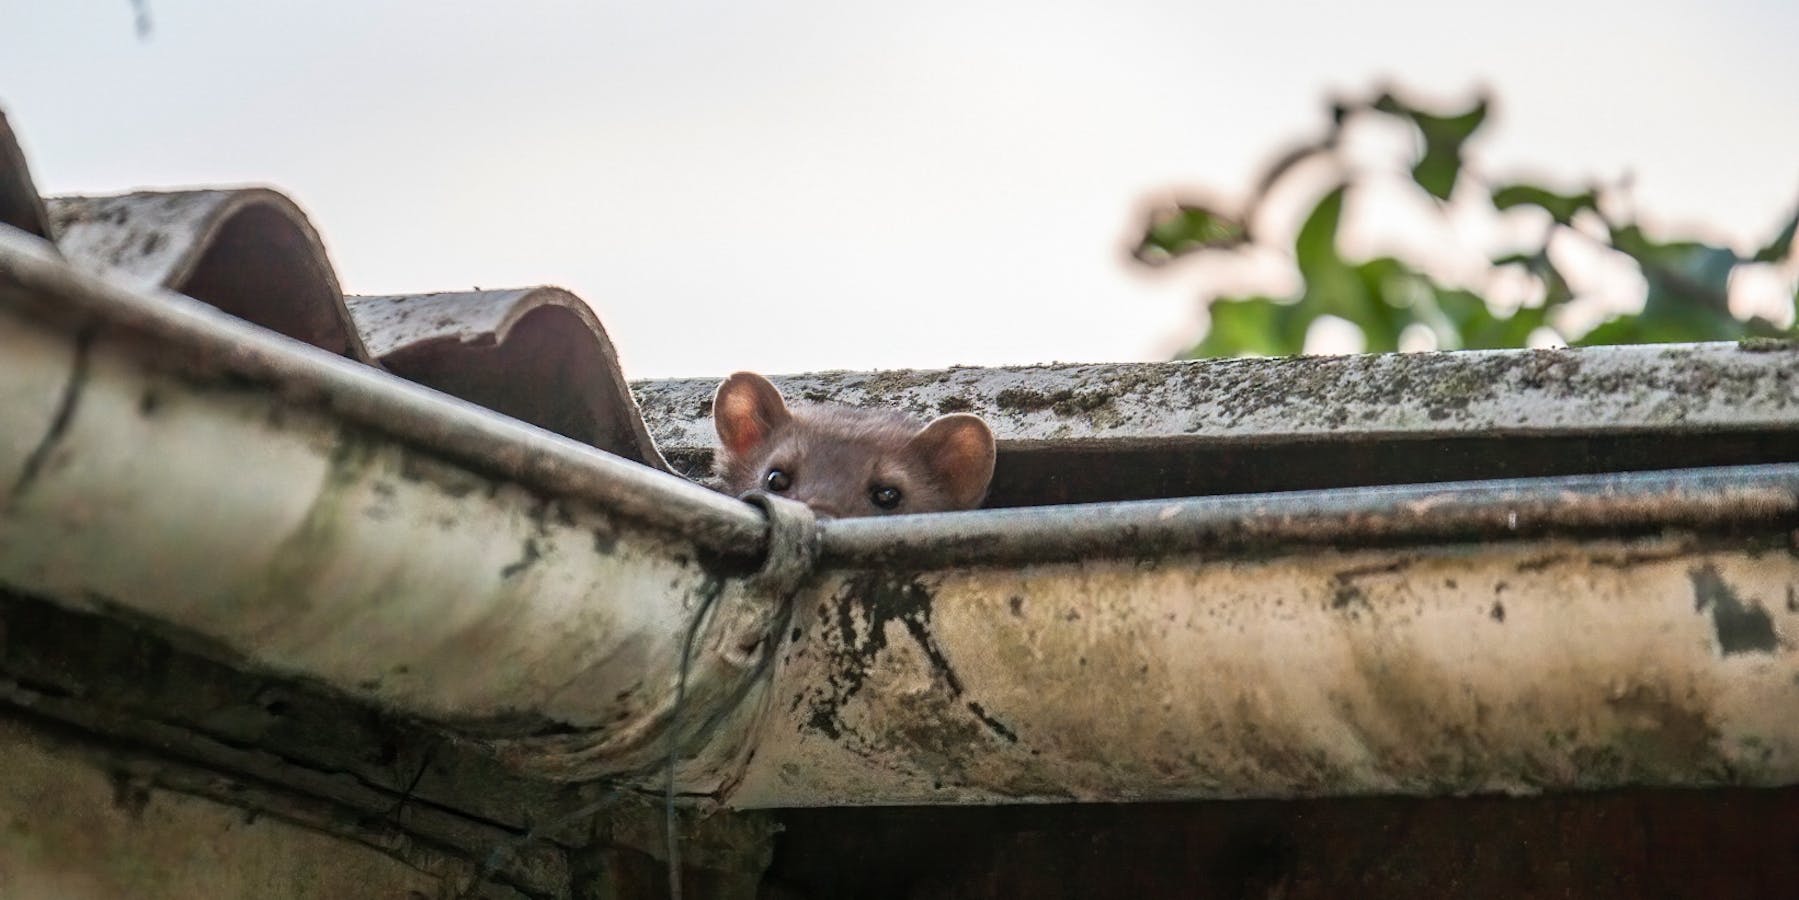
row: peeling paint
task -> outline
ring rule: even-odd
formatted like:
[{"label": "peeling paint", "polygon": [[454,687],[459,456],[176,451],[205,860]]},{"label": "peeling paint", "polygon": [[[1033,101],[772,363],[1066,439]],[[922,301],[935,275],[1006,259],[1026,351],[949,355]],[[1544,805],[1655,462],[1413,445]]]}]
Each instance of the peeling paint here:
[{"label": "peeling paint", "polygon": [[[1799,589],[1799,556],[1702,547],[1680,537],[1314,552],[1257,559],[1170,555],[1148,572],[1127,559],[915,571],[853,571],[827,576],[775,674],[779,703],[731,804],[738,807],[916,803],[977,803],[1545,791],[1632,786],[1799,783],[1799,718],[1790,712],[1799,658],[1767,644],[1768,631],[1733,623],[1732,656],[1717,652],[1719,608],[1736,622],[1773,617],[1749,599]],[[1747,651],[1764,661],[1751,668],[1731,664]],[[1709,598],[1694,616],[1694,590]]]},{"label": "peeling paint", "polygon": [[542,555],[537,542],[536,538],[527,538],[523,545],[521,558],[515,562],[508,564],[500,570],[501,579],[508,579],[514,577],[542,559]]},{"label": "peeling paint", "polygon": [[1695,611],[1710,613],[1720,651],[1726,656],[1749,652],[1772,653],[1779,649],[1780,641],[1766,610],[1757,602],[1744,603],[1712,566],[1693,569],[1690,574],[1695,600]]},{"label": "peeling paint", "polygon": [[74,335],[72,362],[67,380],[63,387],[46,430],[26,456],[17,477],[5,496],[7,504],[15,502],[27,491],[48,462],[67,429],[86,386],[91,351],[97,329],[90,326],[81,329]]}]

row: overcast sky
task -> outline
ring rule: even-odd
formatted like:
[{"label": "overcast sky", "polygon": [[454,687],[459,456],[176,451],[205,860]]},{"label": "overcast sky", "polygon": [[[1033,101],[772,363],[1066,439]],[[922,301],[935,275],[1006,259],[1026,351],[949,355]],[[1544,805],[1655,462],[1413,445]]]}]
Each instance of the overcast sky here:
[{"label": "overcast sky", "polygon": [[1268,153],[1318,128],[1330,92],[1364,92],[1385,78],[1452,100],[1485,83],[1499,95],[1498,121],[1479,150],[1486,169],[1612,179],[1632,171],[1640,209],[1748,246],[1768,236],[1799,195],[1799,3],[1792,0],[1452,3],[1399,0],[1372,4],[1147,2],[615,2],[253,3],[147,0],[154,31],[140,41],[128,0],[0,1],[0,94],[45,193],[104,193],[143,187],[266,183],[296,199],[322,233],[347,291],[371,294],[556,283],[595,306],[634,377],[1053,361],[1120,361],[1164,357],[1200,322],[1190,273],[1136,272],[1123,257],[1144,200],[1187,185],[1240,191]]}]

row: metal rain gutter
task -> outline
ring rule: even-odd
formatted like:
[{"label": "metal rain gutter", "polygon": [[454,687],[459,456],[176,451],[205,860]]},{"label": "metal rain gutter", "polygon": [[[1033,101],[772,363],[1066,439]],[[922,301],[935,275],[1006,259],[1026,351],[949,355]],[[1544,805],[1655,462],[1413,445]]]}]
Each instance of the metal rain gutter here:
[{"label": "metal rain gutter", "polygon": [[242,664],[321,682],[345,694],[482,739],[524,768],[565,779],[651,769],[663,758],[683,643],[695,616],[711,609],[692,664],[687,691],[697,715],[682,720],[695,733],[738,704],[761,660],[741,647],[743,632],[760,637],[779,608],[772,594],[751,579],[768,525],[753,507],[242,322],[185,296],[124,288],[63,264],[34,238],[0,228],[0,417],[0,584],[69,606],[132,618]]},{"label": "metal rain gutter", "polygon": [[1799,516],[1799,467],[1789,463],[1710,470],[1066,506],[812,524],[775,506],[773,524],[753,507],[262,330],[176,294],[123,289],[62,265],[40,241],[0,231],[0,353],[10,373],[0,396],[0,583],[66,604],[134,617],[256,666],[306,678],[488,743],[519,767],[566,780],[651,771],[660,759],[687,627],[708,609],[679,734],[682,788],[744,807],[1543,790],[1628,785],[1799,783],[1799,566],[1792,543]]},{"label": "metal rain gutter", "polygon": [[987,512],[966,517],[826,523],[820,551],[826,574],[801,597],[750,766],[731,801],[749,807],[1107,801],[1390,794],[1519,793],[1626,786],[1778,785],[1799,782],[1799,466],[1787,464],[1704,471],[1620,475]]}]

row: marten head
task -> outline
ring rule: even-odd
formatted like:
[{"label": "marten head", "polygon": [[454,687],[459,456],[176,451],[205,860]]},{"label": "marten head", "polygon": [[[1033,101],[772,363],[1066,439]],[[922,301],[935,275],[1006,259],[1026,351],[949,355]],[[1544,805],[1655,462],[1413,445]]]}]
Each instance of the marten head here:
[{"label": "marten head", "polygon": [[839,405],[787,405],[776,387],[760,375],[741,371],[726,379],[716,391],[712,412],[721,444],[717,470],[734,496],[756,488],[805,503],[818,515],[838,518],[973,509],[985,498],[995,464],[995,439],[985,422],[972,414],[952,414],[924,423],[894,411],[863,409]]}]

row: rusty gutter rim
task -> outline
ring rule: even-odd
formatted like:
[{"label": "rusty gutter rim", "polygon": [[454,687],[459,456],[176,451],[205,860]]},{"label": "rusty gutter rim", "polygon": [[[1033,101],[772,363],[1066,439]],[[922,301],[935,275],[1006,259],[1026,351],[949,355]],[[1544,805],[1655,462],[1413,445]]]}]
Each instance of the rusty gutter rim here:
[{"label": "rusty gutter rim", "polygon": [[86,318],[89,323],[122,328],[153,339],[162,351],[158,359],[205,360],[209,366],[273,385],[285,395],[318,399],[334,413],[443,457],[548,493],[597,503],[627,518],[681,534],[709,550],[736,557],[753,557],[761,553],[768,526],[755,508],[673,475],[652,469],[240,320],[192,298],[161,289],[130,289],[77,269],[56,257],[47,245],[9,227],[0,227],[0,276],[27,290],[56,298],[57,309],[21,310],[33,318]]},{"label": "rusty gutter rim", "polygon": [[1780,463],[1695,469],[1386,486],[988,510],[960,513],[825,521],[820,524],[820,562],[846,567],[928,568],[1006,563],[1021,564],[1105,558],[1140,558],[1199,551],[1243,552],[1287,547],[1370,546],[1527,539],[1564,534],[1632,534],[1675,528],[1726,528],[1739,525],[1799,526],[1799,464]]},{"label": "rusty gutter rim", "polygon": [[[1799,518],[1799,463],[1692,470],[1376,487],[1003,509],[821,522],[821,562],[840,565],[932,567],[1150,556],[1199,550],[1253,550],[1285,545],[1371,545],[1527,537],[1566,531],[1607,533]],[[11,228],[0,228],[0,273],[27,289],[57,297],[65,309],[151,337],[160,345],[294,394],[319,398],[337,414],[456,461],[559,496],[596,502],[628,518],[684,535],[709,550],[737,558],[758,558],[766,548],[767,520],[749,504],[241,321],[189,297],[162,290],[132,290],[70,267],[41,242]]]}]

